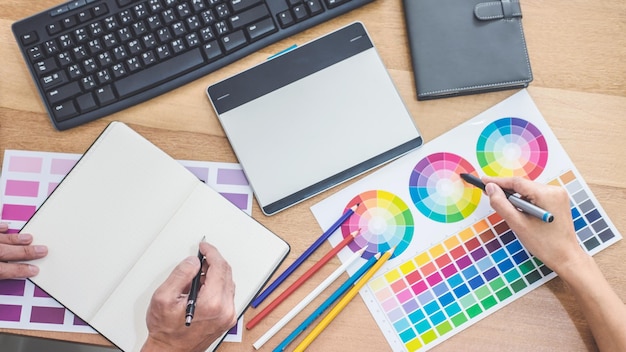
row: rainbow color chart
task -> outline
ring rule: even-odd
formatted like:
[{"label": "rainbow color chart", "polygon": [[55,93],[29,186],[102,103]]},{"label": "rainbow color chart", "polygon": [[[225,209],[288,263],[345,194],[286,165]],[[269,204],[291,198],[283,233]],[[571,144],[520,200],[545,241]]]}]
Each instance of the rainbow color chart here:
[{"label": "rainbow color chart", "polygon": [[509,176],[524,176],[532,180],[536,179],[546,166],[548,155],[547,144],[541,132],[531,123],[523,119],[510,117],[500,119],[488,125],[479,136],[476,148],[477,159],[482,169],[487,175],[504,177]]},{"label": "rainbow color chart", "polygon": [[409,184],[409,189],[412,200],[419,211],[428,218],[441,222],[456,222],[466,218],[477,208],[481,194],[481,190],[466,183],[460,178],[459,173],[475,173],[473,166],[466,160],[455,154],[442,152],[428,155],[417,163],[410,177]]},{"label": "rainbow color chart", "polygon": [[[17,232],[33,214],[80,158],[81,154],[73,154],[29,151],[5,150],[0,178],[0,220],[9,223],[9,232]],[[96,333],[89,326],[28,280],[0,280],[0,327],[7,328],[75,332]],[[178,161],[201,180],[216,190],[222,195],[250,215],[252,210],[252,191],[239,164],[195,161]],[[229,333],[224,341],[241,342],[242,324],[241,320]]]},{"label": "rainbow color chart", "polygon": [[368,200],[360,203],[357,213],[366,214],[328,239],[333,246],[358,225],[365,239],[340,252],[338,256],[343,261],[355,251],[366,246],[370,256],[377,250],[401,244],[403,250],[388,261],[360,292],[362,297],[393,350],[418,351],[430,349],[556,276],[549,268],[527,251],[508,226],[490,207],[487,197],[478,188],[465,185],[458,174],[464,172],[497,176],[519,176],[565,188],[569,194],[573,221],[580,245],[592,255],[608,247],[622,238],[567,155],[526,91],[523,90],[416,150],[387,165],[313,206],[312,211],[322,228],[330,226],[336,216],[358,200]]},{"label": "rainbow color chart", "polygon": [[389,192],[381,191],[368,191],[357,196],[348,203],[346,210],[358,203],[359,205],[354,214],[345,222],[341,226],[341,232],[345,238],[355,231],[361,229],[360,233],[348,246],[355,252],[363,248],[367,248],[361,256],[366,260],[377,253],[389,251],[392,247],[396,247],[392,258],[401,254],[408,246],[413,236],[414,227],[412,215],[407,205],[399,198]]}]

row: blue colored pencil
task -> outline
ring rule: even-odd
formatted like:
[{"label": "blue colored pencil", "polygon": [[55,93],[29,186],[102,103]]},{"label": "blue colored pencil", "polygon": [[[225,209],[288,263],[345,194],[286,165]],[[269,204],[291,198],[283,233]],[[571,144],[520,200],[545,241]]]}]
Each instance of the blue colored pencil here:
[{"label": "blue colored pencil", "polygon": [[275,352],[284,351],[289,344],[301,333],[306,330],[308,326],[314,322],[317,318],[346,292],[352,287],[354,283],[364,275],[377,261],[381,254],[379,253],[373,256],[363,265],[334,292],[310,315],[289,335],[272,351]]},{"label": "blue colored pencil", "polygon": [[342,216],[325,232],[297,259],[273,282],[252,301],[251,305],[254,309],[260,304],[291,274],[331,235],[355,212],[359,204],[356,204],[342,214]]}]

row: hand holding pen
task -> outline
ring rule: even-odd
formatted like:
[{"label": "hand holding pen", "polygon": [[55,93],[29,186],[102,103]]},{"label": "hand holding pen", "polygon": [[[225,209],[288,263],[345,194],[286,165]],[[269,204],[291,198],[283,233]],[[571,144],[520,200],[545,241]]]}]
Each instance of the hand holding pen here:
[{"label": "hand holding pen", "polygon": [[[215,247],[205,242],[199,242],[199,253],[206,259],[201,267],[198,256],[190,256],[178,264],[152,297],[146,319],[149,334],[141,352],[158,351],[204,351],[216,340],[236,323],[236,314],[234,304],[235,287],[230,266]],[[193,315],[193,321],[187,327],[186,322],[186,316],[192,281],[197,277],[200,270],[204,273],[199,280]]]},{"label": "hand holding pen", "polygon": [[[198,259],[200,263],[200,267],[196,275],[193,279],[191,285],[188,297],[186,310],[185,321],[185,325],[188,326],[190,325],[194,315],[197,302],[197,298],[201,283],[201,279],[203,272],[203,265],[205,260],[204,256],[200,250],[198,250]],[[205,241],[205,237],[202,237],[201,243]]]},{"label": "hand holding pen", "polygon": [[[530,202],[510,192],[505,189],[502,189],[507,199],[518,209],[545,222],[552,222],[554,219],[553,215],[549,212]],[[461,173],[460,175],[463,180],[475,186],[480,188],[486,192],[485,185],[480,178],[468,173]]]},{"label": "hand holding pen", "polygon": [[[574,255],[580,254],[582,250],[577,240],[572,218],[569,195],[563,187],[547,185],[517,177],[509,178],[498,178],[483,176],[482,179],[486,185],[485,190],[492,207],[507,223],[521,241],[526,249],[541,260],[549,267],[554,270],[565,264]],[[547,223],[519,211],[508,199],[503,189],[512,190],[539,207],[549,210],[554,216],[553,222]]]}]

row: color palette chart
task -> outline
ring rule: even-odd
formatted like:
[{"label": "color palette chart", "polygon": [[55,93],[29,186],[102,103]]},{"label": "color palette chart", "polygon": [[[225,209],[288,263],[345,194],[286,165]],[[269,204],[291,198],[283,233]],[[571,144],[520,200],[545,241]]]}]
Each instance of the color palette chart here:
[{"label": "color palette chart", "polygon": [[[353,252],[364,246],[372,253],[378,248],[386,248],[402,238],[403,251],[388,261],[360,292],[363,299],[393,350],[421,351],[430,349],[556,276],[549,268],[527,251],[500,216],[491,209],[488,199],[478,188],[465,184],[457,174],[464,172],[497,176],[518,176],[565,188],[569,194],[573,222],[581,246],[592,255],[606,248],[622,238],[562,147],[526,91],[522,90],[509,98],[408,154],[314,205],[311,209],[322,228],[329,226],[334,217],[357,199],[365,200],[364,195],[383,195],[394,202],[363,203],[367,209],[376,204],[378,214],[395,214],[386,217],[383,226],[371,216],[357,223],[367,233],[370,229],[399,228],[410,218],[411,236],[402,236],[402,230],[392,235],[378,236],[366,243],[361,242],[341,251],[338,257],[343,261]],[[337,244],[350,228],[342,229],[341,233],[328,238],[331,245]]]},{"label": "color palette chart", "polygon": [[359,235],[347,245],[355,252],[362,248],[366,248],[361,258],[368,259],[379,252],[386,252],[395,246],[393,257],[400,255],[408,246],[412,239],[414,230],[413,223],[413,218],[406,204],[399,198],[389,192],[381,191],[367,191],[352,199],[346,207],[346,210],[357,204],[359,204],[354,214],[340,226],[344,238],[349,236],[355,231],[360,230]]},{"label": "color palette chart", "polygon": [[[60,153],[6,150],[0,176],[0,221],[9,223],[9,232],[18,232],[25,223],[77,162],[81,155]],[[95,333],[89,326],[28,280],[0,280],[0,327],[6,328]],[[251,216],[253,193],[239,164],[181,160],[180,163],[201,180]],[[240,342],[242,333],[241,321],[226,336],[225,341]]]},{"label": "color palette chart", "polygon": [[418,162],[410,176],[409,185],[409,191],[414,204],[422,214],[433,220],[446,223],[459,221],[467,217],[477,208],[481,194],[481,190],[466,183],[459,177],[460,173],[475,173],[474,169],[468,161],[455,154],[442,152],[429,155]]},{"label": "color palette chart", "polygon": [[545,139],[539,130],[532,123],[520,118],[507,117],[499,119],[488,125],[479,136],[476,148],[477,159],[482,169],[487,175],[504,177],[513,176],[522,176],[534,180],[540,175],[547,163],[548,151]]}]

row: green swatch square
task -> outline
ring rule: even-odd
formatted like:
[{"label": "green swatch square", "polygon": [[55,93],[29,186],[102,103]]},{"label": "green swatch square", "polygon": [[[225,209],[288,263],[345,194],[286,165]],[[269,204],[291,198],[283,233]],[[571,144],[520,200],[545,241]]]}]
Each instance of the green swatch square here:
[{"label": "green swatch square", "polygon": [[440,324],[441,325],[436,326],[436,329],[440,336],[452,330],[452,328],[453,328],[449,322],[450,321],[446,321]]},{"label": "green swatch square", "polygon": [[505,286],[504,280],[500,277],[496,278],[498,279],[493,280],[490,284],[491,289],[495,292],[496,291]]},{"label": "green swatch square", "polygon": [[470,318],[473,318],[482,312],[482,310],[479,304],[476,304],[471,307],[466,310],[468,311],[466,311]]},{"label": "green swatch square", "polygon": [[496,305],[497,303],[496,299],[492,296],[490,296],[481,301],[481,303],[483,306],[485,310],[487,310],[492,307]]},{"label": "green swatch square", "polygon": [[535,269],[535,267],[532,262],[531,260],[527,260],[526,262],[522,263],[519,267],[519,268],[525,276],[527,274],[531,271]]},{"label": "green swatch square", "polygon": [[491,293],[488,287],[486,286],[481,286],[481,287],[474,291],[476,296],[479,300],[481,300],[488,296]]},{"label": "green swatch square", "polygon": [[463,312],[460,313],[451,318],[452,321],[455,326],[456,327],[457,327],[468,321],[468,319]]},{"label": "green swatch square", "polygon": [[518,292],[525,288],[527,286],[523,279],[519,279],[511,284],[511,288],[517,293]]},{"label": "green swatch square", "polygon": [[512,292],[506,287],[501,290],[496,292],[496,295],[501,302],[512,295]]},{"label": "green swatch square", "polygon": [[460,302],[462,307],[465,309],[466,309],[472,305],[476,302],[475,298],[470,294],[471,295],[467,295],[461,298]]}]

